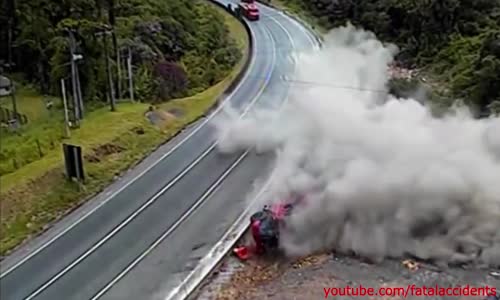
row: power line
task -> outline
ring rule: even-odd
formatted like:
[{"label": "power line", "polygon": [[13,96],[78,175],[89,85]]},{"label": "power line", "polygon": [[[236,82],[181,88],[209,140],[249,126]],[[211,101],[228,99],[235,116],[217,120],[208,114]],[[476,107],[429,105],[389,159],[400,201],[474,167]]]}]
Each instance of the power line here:
[{"label": "power line", "polygon": [[[333,83],[316,81],[312,81],[293,79],[288,78],[281,75],[281,80],[286,83],[290,85],[311,86],[317,86],[326,87],[334,89],[342,89],[358,91],[363,92],[367,92],[380,93],[384,94],[388,93],[389,89],[384,90],[382,89],[375,89],[358,87],[346,85],[337,84]],[[251,82],[264,82],[267,77],[261,76],[257,76],[249,75],[247,80]]]},{"label": "power line", "polygon": [[381,90],[366,88],[342,85],[338,85],[330,83],[321,82],[317,82],[301,80],[295,80],[285,79],[285,82],[289,82],[294,84],[301,85],[319,86],[332,88],[335,89],[345,89],[359,91],[378,93],[384,93],[384,94],[388,92],[388,90]]}]

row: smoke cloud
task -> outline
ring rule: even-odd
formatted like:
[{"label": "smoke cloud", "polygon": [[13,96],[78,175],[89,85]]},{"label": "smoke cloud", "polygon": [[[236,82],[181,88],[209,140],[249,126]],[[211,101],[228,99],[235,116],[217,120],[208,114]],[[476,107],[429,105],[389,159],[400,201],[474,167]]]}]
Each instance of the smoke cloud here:
[{"label": "smoke cloud", "polygon": [[231,152],[247,148],[276,153],[276,163],[269,201],[275,201],[294,193],[304,193],[306,197],[304,205],[294,210],[281,237],[281,246],[288,255],[302,255],[321,250],[353,251],[359,255],[378,261],[385,258],[409,255],[445,263],[476,263],[485,266],[500,266],[500,118],[474,119],[465,108],[458,109],[441,118],[434,117],[426,106],[413,99],[398,99],[386,92],[389,78],[387,68],[397,51],[396,47],[380,43],[372,33],[348,25],[334,30],[327,35],[321,51],[298,55],[297,70],[287,103],[279,110],[258,110],[242,119],[230,110],[217,124],[221,152]]}]

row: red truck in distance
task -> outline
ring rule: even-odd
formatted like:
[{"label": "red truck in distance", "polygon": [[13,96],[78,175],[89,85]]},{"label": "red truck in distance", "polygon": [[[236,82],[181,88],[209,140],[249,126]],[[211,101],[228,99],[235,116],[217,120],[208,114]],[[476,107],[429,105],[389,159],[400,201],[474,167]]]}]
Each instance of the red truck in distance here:
[{"label": "red truck in distance", "polygon": [[239,7],[244,17],[251,21],[255,21],[259,20],[259,11],[257,6],[255,2],[255,0],[241,0]]}]

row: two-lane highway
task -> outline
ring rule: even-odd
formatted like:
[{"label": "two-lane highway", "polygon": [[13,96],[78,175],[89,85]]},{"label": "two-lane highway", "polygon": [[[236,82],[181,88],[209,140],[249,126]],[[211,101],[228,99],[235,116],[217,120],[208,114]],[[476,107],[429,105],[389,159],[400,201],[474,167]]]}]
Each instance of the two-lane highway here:
[{"label": "two-lane highway", "polygon": [[[159,240],[145,253],[146,257],[137,257],[138,264],[132,264],[93,299],[109,300],[130,299],[149,299],[166,300],[166,296],[189,275],[202,258],[208,253],[245,209],[247,204],[248,196],[252,197],[252,192],[257,192],[264,182],[273,166],[273,158],[268,156],[257,156],[251,153],[213,193],[179,226],[177,230],[164,239]],[[318,47],[314,36],[296,22],[273,10],[261,7],[264,14],[260,21],[268,27],[273,39],[278,57],[277,66],[279,75],[286,75],[293,77],[294,66],[290,61],[290,54],[310,50]],[[286,95],[289,82],[270,82],[280,86],[276,90],[268,89],[264,94],[268,100],[260,100],[258,106],[281,103]]]},{"label": "two-lane highway", "polygon": [[[61,231],[47,239],[23,256],[17,254],[3,263],[0,281],[0,299],[87,299],[120,295],[117,299],[145,299],[163,290],[177,273],[176,268],[190,261],[193,248],[203,251],[204,247],[191,247],[182,252],[183,246],[204,238],[206,246],[215,242],[228,222],[235,219],[243,204],[244,193],[250,188],[252,180],[262,173],[270,163],[269,158],[245,153],[230,155],[219,155],[215,148],[211,117],[202,121],[158,160],[112,193],[103,201]],[[275,104],[284,100],[288,89],[287,83],[282,80],[285,75],[293,75],[293,62],[289,55],[295,47],[311,48],[312,39],[305,30],[285,16],[261,6],[262,20],[251,24],[254,41],[254,57],[246,75],[227,100],[246,113],[252,106]],[[164,261],[171,262],[168,268],[148,268],[148,261],[158,257],[165,257]],[[138,273],[143,274],[143,281],[129,280]],[[227,195],[235,193],[235,200],[228,200]],[[151,273],[142,273],[146,267]],[[153,280],[150,274],[157,274]]]}]

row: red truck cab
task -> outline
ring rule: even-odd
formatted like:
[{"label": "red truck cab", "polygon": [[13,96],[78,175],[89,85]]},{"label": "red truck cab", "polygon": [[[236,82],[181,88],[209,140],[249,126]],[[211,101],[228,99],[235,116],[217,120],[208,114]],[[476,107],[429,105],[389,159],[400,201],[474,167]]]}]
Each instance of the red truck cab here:
[{"label": "red truck cab", "polygon": [[242,1],[239,6],[243,14],[247,19],[251,21],[255,21],[259,20],[259,11],[257,6],[254,0],[242,0]]}]

